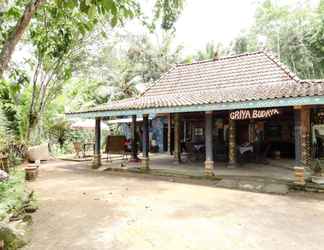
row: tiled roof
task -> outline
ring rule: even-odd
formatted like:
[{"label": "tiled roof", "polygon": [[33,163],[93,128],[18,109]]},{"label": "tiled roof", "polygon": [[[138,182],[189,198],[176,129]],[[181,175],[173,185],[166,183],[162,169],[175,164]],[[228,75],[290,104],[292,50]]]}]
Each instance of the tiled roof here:
[{"label": "tiled roof", "polygon": [[260,52],[250,53],[212,60],[198,62],[187,64],[177,65],[165,74],[140,97],[121,100],[79,112],[109,111],[141,109],[167,107],[190,106],[195,105],[234,102],[241,102],[255,100],[261,100],[290,97],[324,95],[324,80],[299,80],[297,76],[291,72],[272,55],[261,50]]}]

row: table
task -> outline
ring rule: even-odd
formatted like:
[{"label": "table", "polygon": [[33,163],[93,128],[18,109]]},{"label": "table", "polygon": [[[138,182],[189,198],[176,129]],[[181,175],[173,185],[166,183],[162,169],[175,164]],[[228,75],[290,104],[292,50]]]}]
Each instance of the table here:
[{"label": "table", "polygon": [[198,160],[203,160],[204,158],[205,145],[203,144],[193,144],[194,151],[193,153],[195,154],[195,158]]},{"label": "table", "polygon": [[86,155],[87,147],[93,147],[93,152],[95,152],[95,143],[91,142],[85,142],[87,143],[83,143],[82,147],[83,153],[82,151],[83,155],[83,159],[84,158],[88,155]]}]

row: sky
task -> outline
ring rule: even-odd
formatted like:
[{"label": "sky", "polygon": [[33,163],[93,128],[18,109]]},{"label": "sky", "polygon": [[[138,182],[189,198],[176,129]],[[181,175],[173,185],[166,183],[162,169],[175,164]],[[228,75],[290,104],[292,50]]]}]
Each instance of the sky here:
[{"label": "sky", "polygon": [[204,48],[207,42],[219,42],[227,44],[236,37],[237,37],[241,30],[247,29],[252,24],[256,7],[256,0],[187,0],[183,11],[175,26],[176,28],[176,43],[183,44],[185,53],[189,53]]},{"label": "sky", "polygon": [[[175,44],[182,44],[184,47],[183,53],[189,55],[195,53],[196,51],[204,49],[208,42],[220,43],[227,45],[239,35],[244,30],[248,30],[253,23],[257,5],[264,0],[186,0],[185,6],[181,15],[175,24],[176,32]],[[318,5],[319,0],[271,0],[278,5],[283,5],[298,6],[306,1],[314,7]]]}]

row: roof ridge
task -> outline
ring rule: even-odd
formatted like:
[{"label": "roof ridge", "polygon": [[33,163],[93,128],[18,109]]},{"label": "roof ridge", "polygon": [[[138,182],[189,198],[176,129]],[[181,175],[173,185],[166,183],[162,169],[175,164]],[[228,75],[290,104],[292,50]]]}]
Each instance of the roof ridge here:
[{"label": "roof ridge", "polygon": [[[165,97],[172,96],[180,96],[180,97],[185,94],[189,94],[193,95],[198,94],[202,94],[214,92],[219,92],[220,89],[229,89],[231,90],[236,89],[240,89],[243,87],[239,86],[231,86],[227,87],[218,87],[217,89],[211,90],[210,89],[206,90],[185,91],[184,91],[180,93],[176,92],[177,93],[164,93],[156,95],[153,96],[155,97],[159,97],[163,96]],[[142,97],[149,98],[153,97],[151,96],[140,96],[135,99],[137,100]],[[283,85],[280,83],[270,83],[267,85]],[[260,84],[256,83],[252,85],[250,86],[261,86]],[[296,83],[298,83],[297,81]]]},{"label": "roof ridge", "polygon": [[266,56],[278,66],[293,80],[299,83],[300,83],[300,80],[298,76],[293,72],[284,64],[281,62],[280,61],[278,57],[271,51],[266,49],[262,50],[262,52],[265,56]]},{"label": "roof ridge", "polygon": [[324,79],[301,79],[300,82],[316,82],[314,83],[318,82],[321,83],[319,82],[324,82]]},{"label": "roof ridge", "polygon": [[236,58],[246,56],[254,55],[259,54],[263,52],[262,50],[258,50],[258,51],[251,52],[247,52],[238,54],[232,55],[221,57],[217,59],[209,59],[197,61],[190,63],[181,63],[176,65],[176,67],[181,66],[188,66],[196,64],[201,64],[209,62],[224,60]]}]

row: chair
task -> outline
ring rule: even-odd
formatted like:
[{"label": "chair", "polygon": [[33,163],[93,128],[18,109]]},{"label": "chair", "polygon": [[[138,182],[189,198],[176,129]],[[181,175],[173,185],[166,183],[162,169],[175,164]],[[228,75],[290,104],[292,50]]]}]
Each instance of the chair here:
[{"label": "chair", "polygon": [[81,143],[79,142],[73,142],[74,152],[75,150],[75,156],[76,158],[80,158],[81,147]]},{"label": "chair", "polygon": [[112,162],[112,159],[111,154],[121,154],[123,160],[127,160],[128,154],[125,143],[126,139],[126,137],[124,136],[117,136],[109,135],[108,137],[107,135],[106,142],[105,153],[107,153],[107,160],[108,162],[110,157],[110,162]]},{"label": "chair", "polygon": [[271,146],[271,144],[267,144],[261,155],[261,163],[264,164],[268,164],[269,162],[267,160],[267,156],[270,150]]},{"label": "chair", "polygon": [[193,153],[193,146],[191,142],[185,142],[184,145],[184,149],[185,149],[183,154],[182,155],[184,156],[184,160],[189,162],[192,161],[193,161],[194,154]]},{"label": "chair", "polygon": [[214,159],[217,160],[223,161],[227,161],[228,155],[227,145],[225,145],[225,142],[220,142],[216,140],[212,143],[214,143]]}]

